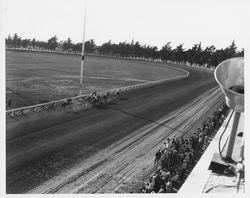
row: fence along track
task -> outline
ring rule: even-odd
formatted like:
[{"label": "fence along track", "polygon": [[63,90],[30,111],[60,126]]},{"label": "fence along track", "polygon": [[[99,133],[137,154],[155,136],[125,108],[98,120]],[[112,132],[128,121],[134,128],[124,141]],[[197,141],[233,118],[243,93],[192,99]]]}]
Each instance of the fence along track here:
[{"label": "fence along track", "polygon": [[[68,98],[63,99],[45,103],[30,106],[24,107],[19,108],[6,111],[6,118],[14,118],[12,117],[23,115],[27,113],[42,111],[51,109],[55,109],[59,107],[61,107],[62,103],[67,99],[72,99],[72,101],[76,100],[82,103],[88,103],[87,99],[88,95],[89,94],[85,94],[85,95]],[[122,93],[146,87],[150,87],[159,84],[172,81],[173,80],[177,80],[185,78],[190,75],[189,74],[186,70],[186,74],[179,76],[161,80],[157,81],[153,81],[139,84],[120,88],[115,88],[110,90],[106,90],[98,93],[101,97],[102,96],[107,92],[111,95],[108,97],[112,100],[115,95],[116,92],[118,91]]]}]

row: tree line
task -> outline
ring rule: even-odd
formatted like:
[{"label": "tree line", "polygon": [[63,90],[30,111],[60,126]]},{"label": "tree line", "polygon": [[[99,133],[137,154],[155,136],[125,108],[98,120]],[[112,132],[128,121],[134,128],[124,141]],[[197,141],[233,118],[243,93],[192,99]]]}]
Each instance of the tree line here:
[{"label": "tree line", "polygon": [[[206,65],[207,67],[216,66],[221,62],[229,58],[235,57],[244,56],[244,48],[238,51],[236,45],[234,41],[228,47],[224,48],[218,49],[213,45],[203,48],[201,46],[201,42],[193,45],[190,49],[186,49],[182,46],[185,44],[180,44],[174,48],[171,46],[171,42],[166,43],[160,50],[155,46],[146,45],[142,45],[137,41],[132,40],[131,42],[126,42],[112,43],[111,40],[99,46],[96,45],[92,38],[84,43],[84,51],[87,53],[94,53],[104,55],[118,56],[125,57],[131,57],[145,59],[156,60],[160,60],[173,62],[180,63],[187,63],[201,65]],[[12,36],[8,35],[8,38],[5,39],[7,48],[21,48],[40,49],[62,51],[77,53],[80,53],[82,49],[82,43],[72,43],[72,40],[69,38],[63,41],[59,41],[56,35],[52,36],[51,38],[46,41],[41,41],[34,39],[23,39],[16,33]]]}]

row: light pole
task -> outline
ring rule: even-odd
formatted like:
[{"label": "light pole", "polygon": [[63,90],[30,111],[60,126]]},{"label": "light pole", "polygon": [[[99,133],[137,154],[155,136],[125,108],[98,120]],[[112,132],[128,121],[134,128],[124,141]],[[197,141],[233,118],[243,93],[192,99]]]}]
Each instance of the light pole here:
[{"label": "light pole", "polygon": [[82,95],[82,91],[83,77],[83,68],[85,57],[84,51],[85,37],[86,21],[86,7],[85,7],[84,22],[83,38],[82,44],[81,59],[81,63],[80,78],[80,90],[79,95]]}]

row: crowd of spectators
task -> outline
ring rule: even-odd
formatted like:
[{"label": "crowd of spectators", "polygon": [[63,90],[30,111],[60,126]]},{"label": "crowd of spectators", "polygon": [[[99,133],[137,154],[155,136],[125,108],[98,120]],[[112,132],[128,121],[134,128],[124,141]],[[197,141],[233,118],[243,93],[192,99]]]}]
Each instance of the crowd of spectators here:
[{"label": "crowd of spectators", "polygon": [[184,137],[178,137],[168,138],[161,148],[157,151],[155,155],[154,166],[154,173],[150,176],[149,181],[145,182],[143,186],[139,189],[141,193],[168,193],[175,192],[174,189],[178,189],[185,180],[188,173],[188,169],[194,166],[198,157],[204,152],[209,143],[209,138],[213,132],[219,128],[223,122],[225,118],[228,108],[225,104],[221,104],[202,124],[202,126],[188,136]]}]

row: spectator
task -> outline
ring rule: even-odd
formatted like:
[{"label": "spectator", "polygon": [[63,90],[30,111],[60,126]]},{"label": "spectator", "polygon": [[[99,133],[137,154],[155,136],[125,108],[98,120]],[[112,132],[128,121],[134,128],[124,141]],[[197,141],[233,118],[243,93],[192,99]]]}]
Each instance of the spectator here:
[{"label": "spectator", "polygon": [[159,159],[160,161],[161,155],[161,151],[159,149],[155,155],[155,159],[154,164],[158,163]]},{"label": "spectator", "polygon": [[161,187],[162,181],[160,174],[160,172],[155,176],[155,180],[154,191],[157,192],[159,191]]},{"label": "spectator", "polygon": [[167,168],[168,168],[169,160],[169,155],[166,154],[163,158],[161,162],[161,166]]},{"label": "spectator", "polygon": [[149,186],[148,185],[149,192],[150,192],[154,190],[155,181],[155,177],[154,176],[150,179]]},{"label": "spectator", "polygon": [[189,158],[191,163],[193,164],[194,162],[194,153],[192,152],[194,152],[192,148],[189,153]]},{"label": "spectator", "polygon": [[163,143],[162,154],[163,154],[167,152],[167,149],[166,142]]},{"label": "spectator", "polygon": [[172,191],[172,183],[169,179],[166,184],[166,193],[171,193]]},{"label": "spectator", "polygon": [[161,177],[167,179],[169,175],[168,174],[165,170],[164,168],[161,172]]},{"label": "spectator", "polygon": [[150,193],[149,186],[150,183],[146,183],[145,188],[147,193]]},{"label": "spectator", "polygon": [[161,185],[161,187],[158,193],[165,193],[166,191],[166,187],[165,189],[164,185]]},{"label": "spectator", "polygon": [[168,151],[171,145],[170,139],[168,137],[166,145],[166,148]]},{"label": "spectator", "polygon": [[180,172],[181,170],[180,175],[180,180],[183,180],[185,172],[186,172],[187,167],[187,163],[185,159],[184,158],[181,168]]},{"label": "spectator", "polygon": [[143,193],[146,193],[147,191],[145,186],[144,185],[141,189],[142,194]]}]

